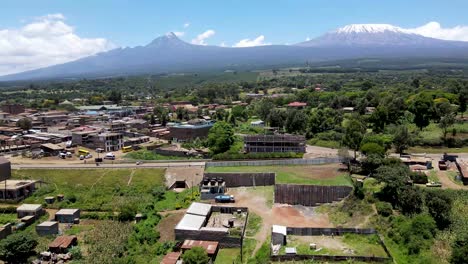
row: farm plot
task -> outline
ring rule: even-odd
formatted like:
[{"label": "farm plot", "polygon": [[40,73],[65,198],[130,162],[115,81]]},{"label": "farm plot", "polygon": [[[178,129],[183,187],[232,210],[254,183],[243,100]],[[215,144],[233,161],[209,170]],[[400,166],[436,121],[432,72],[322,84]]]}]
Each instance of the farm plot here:
[{"label": "farm plot", "polygon": [[40,181],[36,186],[38,189],[29,197],[23,202],[30,203],[43,203],[45,197],[60,194],[64,194],[65,200],[48,206],[49,208],[76,207],[86,211],[112,211],[123,203],[134,202],[142,203],[140,202],[151,197],[151,190],[156,187],[164,185],[164,169],[93,169],[71,170],[58,170],[32,169],[30,170],[12,170],[12,177],[15,179],[32,179]]},{"label": "farm plot", "polygon": [[313,165],[303,166],[299,165],[285,166],[244,166],[222,167],[211,167],[207,168],[207,172],[272,172],[276,173],[276,183],[303,184],[334,186],[352,186],[351,180],[347,174],[340,170],[340,165],[336,164],[327,164],[325,165]]}]

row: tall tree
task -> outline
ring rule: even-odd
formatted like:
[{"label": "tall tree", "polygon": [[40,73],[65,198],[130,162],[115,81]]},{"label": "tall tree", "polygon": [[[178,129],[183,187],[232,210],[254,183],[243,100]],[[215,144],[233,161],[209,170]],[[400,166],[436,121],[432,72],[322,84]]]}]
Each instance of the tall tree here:
[{"label": "tall tree", "polygon": [[26,131],[32,128],[32,123],[31,119],[27,118],[23,118],[19,120],[18,120],[16,124],[19,127],[23,130]]},{"label": "tall tree", "polygon": [[29,257],[35,254],[34,250],[38,243],[33,237],[33,234],[29,234],[22,232],[12,234],[0,241],[0,259],[8,263],[26,263]]},{"label": "tall tree", "polygon": [[411,144],[411,136],[408,129],[405,125],[401,125],[396,128],[393,140],[393,144],[397,153],[401,155],[407,149],[408,149]]},{"label": "tall tree", "polygon": [[225,122],[221,121],[218,122],[210,129],[207,140],[207,144],[212,152],[216,154],[225,152],[230,149],[235,140],[234,137],[234,132],[232,126]]},{"label": "tall tree", "polygon": [[347,146],[348,147],[352,150],[354,151],[354,159],[356,159],[356,152],[360,149],[361,143],[364,137],[364,135],[366,131],[366,127],[364,123],[360,120],[355,117],[351,118],[353,119],[350,119],[346,127],[345,128],[345,133],[343,139],[343,145]]},{"label": "tall tree", "polygon": [[291,109],[292,110],[288,110],[287,114],[286,125],[285,123],[286,129],[287,133],[303,133],[305,130],[307,125],[306,120],[307,120],[307,116],[303,110],[299,110]]},{"label": "tall tree", "polygon": [[422,93],[413,98],[410,103],[409,109],[414,115],[414,119],[413,121],[420,130],[428,126],[433,115],[434,109],[434,103],[432,99],[429,95]]},{"label": "tall tree", "polygon": [[210,262],[210,259],[205,249],[201,247],[194,247],[189,250],[186,251],[182,256],[184,263],[191,264],[206,264]]}]

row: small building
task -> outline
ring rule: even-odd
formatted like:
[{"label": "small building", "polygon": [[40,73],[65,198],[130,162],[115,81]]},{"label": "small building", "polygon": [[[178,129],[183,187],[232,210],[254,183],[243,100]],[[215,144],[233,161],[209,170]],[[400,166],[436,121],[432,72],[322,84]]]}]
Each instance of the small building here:
[{"label": "small building", "polygon": [[12,233],[12,224],[10,223],[8,223],[2,226],[0,226],[0,240],[4,238],[5,238]]},{"label": "small building", "polygon": [[182,252],[189,250],[194,247],[201,247],[205,249],[208,255],[211,259],[213,261],[214,261],[218,252],[219,244],[219,242],[213,241],[190,240],[189,240],[185,240],[182,245],[181,248]]},{"label": "small building", "polygon": [[161,264],[179,264],[180,258],[182,254],[182,252],[171,252],[167,254],[166,254],[163,259],[162,258]]},{"label": "small building", "polygon": [[274,225],[272,227],[272,235],[271,240],[273,245],[286,245],[287,229],[287,227],[286,226]]},{"label": "small building", "polygon": [[223,195],[226,191],[226,184],[223,178],[205,178],[201,181],[200,186],[200,195],[201,200],[206,200],[213,199],[217,196],[219,195]]},{"label": "small building", "polygon": [[41,145],[41,149],[46,153],[48,153],[53,156],[57,156],[60,152],[64,151],[66,149],[62,146],[57,144],[47,143]]},{"label": "small building", "polygon": [[69,236],[58,236],[54,241],[49,244],[49,250],[50,252],[58,254],[63,253],[67,253],[70,248],[77,245],[77,237],[73,235]]},{"label": "small building", "polygon": [[41,204],[23,204],[17,208],[17,216],[18,218],[22,218],[26,216],[33,216],[37,219],[45,213]]},{"label": "small building", "polygon": [[256,121],[252,121],[250,124],[250,126],[255,127],[264,127],[265,123],[264,121],[260,120]]},{"label": "small building", "polygon": [[25,107],[23,105],[19,104],[5,104],[1,106],[1,111],[4,112],[14,115],[15,115],[26,112],[25,111]]},{"label": "small building", "polygon": [[299,102],[292,102],[290,103],[286,106],[293,108],[301,109],[307,106],[307,103]]},{"label": "small building", "polygon": [[78,209],[60,209],[55,215],[55,220],[59,222],[60,223],[74,223],[75,219],[79,219],[80,217],[80,210]]},{"label": "small building", "polygon": [[23,223],[27,226],[28,226],[34,223],[36,219],[36,217],[32,215],[28,215],[30,216],[25,216],[20,219],[21,222]]},{"label": "small building", "polygon": [[59,233],[59,223],[55,221],[46,221],[42,223],[41,223],[36,226],[36,230],[37,234],[41,236],[54,235]]},{"label": "small building", "polygon": [[35,185],[37,181],[33,180],[5,180],[0,182],[0,199],[6,199],[16,201],[22,200],[32,194],[35,190]]},{"label": "small building", "polygon": [[244,137],[244,151],[248,153],[261,153],[288,152],[305,153],[306,149],[306,141],[304,136],[296,135],[249,135]]},{"label": "small building", "polygon": [[0,181],[3,181],[8,179],[11,178],[11,162],[7,159],[3,157],[0,157]]}]

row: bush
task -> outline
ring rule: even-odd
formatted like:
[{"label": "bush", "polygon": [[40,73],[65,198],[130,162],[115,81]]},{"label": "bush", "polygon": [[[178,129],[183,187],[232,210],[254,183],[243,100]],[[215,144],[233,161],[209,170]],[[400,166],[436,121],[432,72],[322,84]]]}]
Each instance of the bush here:
[{"label": "bush", "polygon": [[385,217],[389,216],[393,214],[393,209],[391,204],[387,202],[377,202],[376,205],[377,213]]},{"label": "bush", "polygon": [[418,184],[424,184],[428,183],[428,177],[424,173],[412,172],[410,175],[411,180],[415,183]]},{"label": "bush", "polygon": [[209,263],[210,259],[207,254],[205,249],[201,247],[194,247],[191,249],[186,251],[182,256],[184,263],[191,264],[205,264]]},{"label": "bush", "polygon": [[77,246],[73,247],[73,248],[69,250],[69,252],[71,255],[73,260],[78,260],[82,259],[82,255],[81,248]]}]

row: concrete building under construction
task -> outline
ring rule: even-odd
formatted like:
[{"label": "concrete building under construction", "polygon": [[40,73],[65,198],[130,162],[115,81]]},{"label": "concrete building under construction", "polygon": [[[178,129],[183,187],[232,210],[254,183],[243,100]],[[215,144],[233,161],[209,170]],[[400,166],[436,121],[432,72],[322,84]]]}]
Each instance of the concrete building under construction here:
[{"label": "concrete building under construction", "polygon": [[23,199],[29,196],[35,191],[36,187],[35,185],[37,181],[33,180],[5,180],[0,182],[0,199],[18,201]]}]

